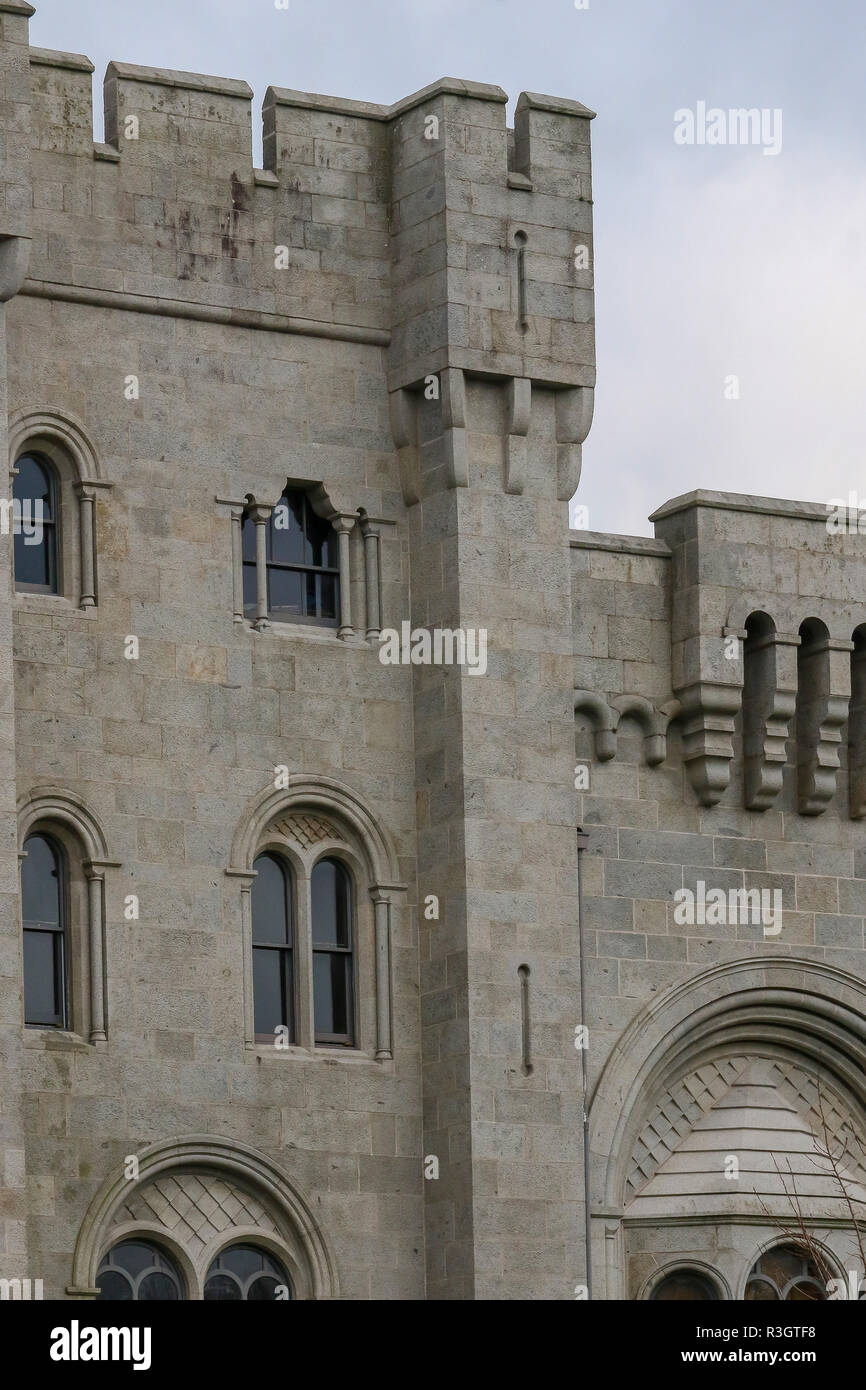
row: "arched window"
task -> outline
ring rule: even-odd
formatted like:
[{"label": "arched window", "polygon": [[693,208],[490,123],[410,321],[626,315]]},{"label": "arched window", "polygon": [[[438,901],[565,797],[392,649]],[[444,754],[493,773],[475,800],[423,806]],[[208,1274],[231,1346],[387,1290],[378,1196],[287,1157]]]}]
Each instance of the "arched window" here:
[{"label": "arched window", "polygon": [[205,1301],[284,1301],[292,1297],[291,1287],[285,1271],[272,1256],[252,1245],[235,1245],[221,1252],[211,1264],[207,1273],[203,1296]]},{"label": "arched window", "polygon": [[39,454],[25,454],[18,458],[13,490],[14,567],[15,589],[26,592],[59,593],[57,528],[58,520],[58,494],[57,481],[52,465]]},{"label": "arched window", "polygon": [[[267,609],[269,618],[283,622],[305,621],[328,626],[338,626],[340,606],[338,537],[329,521],[317,515],[303,490],[287,488],[264,525],[266,549]],[[242,557],[244,610],[247,617],[255,618],[257,613],[256,550],[256,523],[248,513],[242,523]]]},{"label": "arched window", "polygon": [[185,1298],[184,1282],[177,1266],[155,1245],[147,1241],[133,1239],[124,1241],[113,1247],[101,1260],[96,1280],[100,1301],[179,1301]]},{"label": "arched window", "polygon": [[661,1279],[655,1286],[650,1295],[650,1301],[719,1301],[719,1292],[711,1279],[699,1271],[684,1268],[673,1271]]},{"label": "arched window", "polygon": [[323,858],[314,865],[311,878],[311,896],[315,1040],[317,1044],[350,1046],[354,1044],[354,980],[352,926],[353,904],[352,880],[346,867],[337,859]]},{"label": "arched window", "polygon": [[779,1246],[762,1254],[751,1270],[744,1295],[745,1301],[827,1301],[829,1271],[808,1253],[793,1246]]},{"label": "arched window", "polygon": [[288,1041],[295,1042],[293,947],[293,904],[292,877],[286,864],[274,855],[265,852],[254,861],[256,874],[251,891],[255,1036],[274,1042],[277,1027],[288,1028]]},{"label": "arched window", "polygon": [[66,872],[63,854],[58,844],[46,835],[40,833],[29,836],[25,842],[21,874],[25,1024],[35,1026],[66,1028],[68,1007],[68,965]]}]

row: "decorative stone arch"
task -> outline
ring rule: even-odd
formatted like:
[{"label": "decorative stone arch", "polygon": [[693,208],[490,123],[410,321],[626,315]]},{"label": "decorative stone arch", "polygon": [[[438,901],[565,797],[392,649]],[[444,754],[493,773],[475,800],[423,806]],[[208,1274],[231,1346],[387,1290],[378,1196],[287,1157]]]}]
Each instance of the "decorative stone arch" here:
[{"label": "decorative stone arch", "polygon": [[[255,1048],[252,960],[252,884],[256,874],[253,861],[268,847],[279,849],[281,842],[302,886],[315,861],[329,852],[348,863],[355,881],[361,971],[371,983],[369,1006],[362,1005],[359,1033],[368,1039],[360,1050],[369,1052],[382,1062],[393,1057],[391,993],[391,943],[397,896],[406,890],[399,878],[399,862],[391,838],[352,789],[334,779],[294,773],[285,788],[265,788],[249,804],[235,831],[227,875],[240,881],[242,931],[244,947],[244,1019],[245,1047]],[[311,1005],[299,1011],[304,1047],[313,1047]],[[303,971],[309,948],[309,923],[302,907],[299,914]],[[304,846],[303,820],[321,827],[314,831],[316,849]]]},{"label": "decorative stone arch", "polygon": [[[593,1264],[606,1298],[625,1297],[623,1221],[626,1212],[628,1171],[643,1127],[675,1078],[733,1052],[786,1059],[825,1077],[830,1090],[856,1122],[860,1140],[866,1132],[866,982],[827,964],[793,958],[756,957],[712,967],[670,990],[637,1015],[612,1050],[590,1098],[590,1163],[588,1181],[593,1230]],[[663,1225],[677,1218],[666,1215]],[[838,1213],[832,1219],[843,1225]]]},{"label": "decorative stone arch", "polygon": [[[78,978],[74,981],[73,1016],[77,1011],[86,1018],[87,1026],[84,1030],[73,1021],[77,1033],[85,1032],[93,1046],[104,1047],[107,1042],[107,987],[105,959],[105,870],[121,866],[111,857],[106,836],[100,822],[81,797],[65,789],[42,785],[18,800],[19,857],[23,857],[26,837],[42,828],[60,840],[68,861],[70,872],[73,971],[77,966]],[[76,901],[76,886],[83,890]]]},{"label": "decorative stone arch", "polygon": [[[96,556],[95,502],[100,489],[110,489],[113,485],[105,476],[98,453],[85,429],[73,415],[65,411],[32,408],[16,411],[9,420],[9,464],[11,477],[17,472],[17,460],[30,448],[46,457],[57,475],[60,491],[60,509],[58,559],[61,570],[61,592],[68,597],[78,593],[78,605],[85,610],[96,606],[98,583]],[[64,516],[72,516],[77,507],[79,527],[64,526]]]},{"label": "decorative stone arch", "polygon": [[[127,1179],[123,1162],[108,1176],[91,1201],[78,1235],[73,1258],[72,1284],[65,1291],[72,1298],[95,1298],[98,1266],[109,1247],[138,1233],[151,1237],[173,1255],[183,1270],[191,1299],[201,1299],[208,1267],[217,1253],[231,1244],[254,1241],[278,1257],[292,1277],[295,1295],[302,1299],[334,1299],[339,1297],[337,1266],[327,1238],[302,1192],[270,1158],[243,1142],[207,1135],[195,1135],[156,1143],[138,1155],[138,1178]],[[195,1180],[229,1186],[241,1199],[245,1212],[258,1216],[258,1221],[227,1219],[221,1231],[206,1239],[178,1237],[179,1221],[130,1219],[124,1208],[149,1189]],[[171,1187],[162,1198],[171,1209]]]},{"label": "decorative stone arch", "polygon": [[622,718],[633,718],[643,730],[646,761],[649,766],[657,766],[666,759],[666,734],[667,726],[673,714],[673,708],[667,711],[659,711],[648,699],[636,694],[622,694],[612,698],[610,703],[616,713],[616,729]]}]

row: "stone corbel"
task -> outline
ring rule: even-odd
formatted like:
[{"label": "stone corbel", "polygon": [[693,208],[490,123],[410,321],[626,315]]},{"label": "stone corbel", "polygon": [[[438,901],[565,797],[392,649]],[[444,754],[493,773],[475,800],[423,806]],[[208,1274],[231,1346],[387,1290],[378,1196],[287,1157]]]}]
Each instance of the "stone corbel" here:
[{"label": "stone corbel", "polygon": [[511,494],[522,494],[526,481],[527,457],[527,442],[531,413],[531,379],[515,377],[508,382],[508,436],[506,442],[505,465],[505,491]]},{"label": "stone corbel", "polygon": [[[756,687],[753,693],[749,681],[743,709],[744,803],[749,810],[764,811],[769,807],[782,789],[790,728],[796,705],[797,677],[797,649],[802,641],[799,635],[769,632],[749,642],[750,658],[758,663]],[[736,635],[744,643],[748,637],[747,631],[727,628],[724,636]]]},{"label": "stone corbel", "polygon": [[466,430],[465,377],[461,368],[444,368],[440,374],[441,413],[448,487],[468,487],[468,468]]},{"label": "stone corbel", "polygon": [[798,728],[798,808],[801,815],[815,816],[824,812],[835,794],[837,773],[840,767],[839,752],[842,728],[847,720],[850,697],[850,654],[854,649],[853,641],[829,638],[822,646],[815,649],[816,655],[825,652],[828,658],[826,687],[813,695],[818,706],[817,717],[808,721],[805,738]]},{"label": "stone corbel", "polygon": [[555,396],[557,496],[560,501],[569,501],[577,490],[580,478],[582,462],[582,445],[588,434],[592,422],[594,398],[593,389],[586,387],[573,387],[557,391]]},{"label": "stone corbel", "polygon": [[592,691],[574,689],[574,714],[582,713],[588,716],[593,725],[594,732],[595,754],[599,761],[608,761],[614,757],[616,752],[616,736],[615,732],[618,716],[601,696]]},{"label": "stone corbel", "polygon": [[404,503],[407,507],[416,504],[420,498],[420,471],[417,438],[417,420],[416,403],[412,393],[407,388],[399,388],[389,394],[389,410],[392,434],[397,451],[399,472]]},{"label": "stone corbel", "polygon": [[698,681],[677,692],[681,708],[679,716],[684,761],[687,767],[691,784],[701,804],[708,807],[717,804],[729,785],[733,746],[734,720],[741,703],[741,686],[709,681]]}]

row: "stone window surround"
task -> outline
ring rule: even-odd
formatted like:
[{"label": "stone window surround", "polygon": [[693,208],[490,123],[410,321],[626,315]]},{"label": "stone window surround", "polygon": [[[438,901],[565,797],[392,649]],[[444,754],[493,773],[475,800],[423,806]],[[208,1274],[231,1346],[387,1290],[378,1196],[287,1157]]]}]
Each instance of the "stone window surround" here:
[{"label": "stone window surround", "polygon": [[[237,828],[225,876],[238,882],[244,959],[244,1049],[261,1059],[315,1058],[348,1063],[393,1062],[392,1015],[392,944],[397,895],[405,893],[406,885],[398,881],[396,855],[388,839],[353,791],[334,779],[294,774],[287,789],[268,788],[255,799]],[[296,989],[298,993],[298,1043],[282,1048],[257,1041],[254,1027],[251,887],[256,874],[253,864],[259,854],[269,851],[284,855],[296,879]],[[341,858],[352,874],[354,890],[355,1047],[315,1045],[313,1038],[311,929],[309,913],[309,877],[316,861],[328,856]],[[275,822],[295,812],[310,811],[332,823],[341,837],[320,841],[310,851],[275,827]],[[299,991],[297,981],[306,979],[306,986]]]},{"label": "stone window surround", "polygon": [[[270,854],[282,861],[290,871],[293,931],[293,965],[295,1042],[277,1051],[295,1050],[305,1053],[325,1051],[329,1056],[348,1054],[370,1055],[361,1043],[368,1033],[368,1004],[362,993],[362,982],[370,977],[372,962],[367,961],[366,944],[371,938],[368,907],[363,889],[366,877],[362,860],[344,840],[335,838],[318,842],[312,850],[303,849],[298,842],[274,829],[268,830],[255,855]],[[349,873],[351,882],[352,994],[353,1045],[331,1045],[315,1043],[313,991],[313,948],[311,882],[315,864],[326,858],[340,861]],[[242,903],[245,922],[244,943],[245,953],[244,976],[252,985],[252,884],[256,870],[242,886]],[[275,1050],[272,1042],[255,1033],[253,1020],[253,1042],[267,1053]],[[245,1041],[251,1036],[248,1010],[254,1000],[247,1001],[245,988]]]},{"label": "stone window surround", "polygon": [[[231,540],[233,607],[233,622],[259,632],[272,629],[275,634],[309,635],[311,629],[319,636],[350,643],[377,645],[383,624],[380,539],[382,527],[396,525],[390,519],[372,516],[361,506],[355,511],[340,509],[333,503],[325,485],[287,479],[287,485],[305,490],[315,513],[329,521],[338,535],[339,560],[339,622],[334,638],[331,629],[313,621],[290,623],[275,621],[268,616],[266,565],[265,528],[276,503],[261,502],[251,491],[243,499],[215,496],[217,505],[228,507],[231,521]],[[247,619],[244,609],[243,589],[242,526],[245,515],[251,517],[256,526],[257,612],[254,620]],[[363,613],[357,618],[353,617],[350,539],[357,524],[362,541],[363,561]]]},{"label": "stone window surround", "polygon": [[72,1279],[64,1292],[72,1299],[96,1299],[98,1292],[95,1281],[101,1258],[113,1245],[137,1235],[158,1242],[177,1263],[186,1282],[187,1301],[201,1301],[207,1270],[215,1256],[231,1244],[258,1243],[282,1262],[292,1283],[293,1301],[338,1298],[339,1288],[336,1264],[325,1234],[308,1202],[293,1182],[263,1154],[243,1142],[212,1135],[195,1135],[158,1142],[139,1154],[139,1173],[134,1189],[141,1190],[160,1177],[184,1173],[210,1173],[229,1183],[238,1183],[264,1205],[278,1227],[276,1234],[249,1225],[231,1226],[194,1257],[162,1224],[140,1221],[113,1224],[115,1216],[129,1196],[131,1187],[122,1164],[117,1163],[93,1198],[80,1228],[74,1253]]},{"label": "stone window surround", "polygon": [[23,845],[29,836],[42,831],[53,836],[61,845],[67,857],[70,882],[68,936],[68,966],[71,1028],[63,1029],[26,1027],[21,1019],[26,1040],[38,1039],[38,1045],[80,1047],[90,1045],[101,1050],[107,1046],[108,1037],[106,946],[105,870],[120,867],[120,863],[110,858],[104,832],[80,798],[60,789],[41,787],[19,802],[19,863],[26,853]]},{"label": "stone window surround", "polygon": [[[13,590],[14,606],[30,611],[56,612],[58,607],[82,610],[86,616],[97,606],[98,596],[96,503],[100,490],[110,490],[114,485],[104,477],[96,451],[80,423],[67,412],[44,409],[29,409],[16,412],[9,421],[9,488],[11,497],[19,457],[30,451],[44,456],[56,474],[58,499],[57,536],[58,594],[37,594]],[[77,513],[78,525],[69,525],[69,519]]]}]

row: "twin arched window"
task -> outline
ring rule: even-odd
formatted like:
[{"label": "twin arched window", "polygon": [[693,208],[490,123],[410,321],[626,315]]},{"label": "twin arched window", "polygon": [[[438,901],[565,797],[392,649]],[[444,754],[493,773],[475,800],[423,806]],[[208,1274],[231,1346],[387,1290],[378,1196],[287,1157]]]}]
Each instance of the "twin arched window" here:
[{"label": "twin arched window", "polygon": [[[152,1242],[134,1238],[121,1242],[108,1251],[100,1263],[96,1281],[101,1301],[181,1301],[187,1298],[186,1284],[176,1262]],[[211,1263],[205,1278],[203,1294],[204,1301],[283,1301],[292,1298],[291,1286],[284,1269],[271,1255],[253,1245],[239,1244],[224,1249]]]},{"label": "twin arched window", "polygon": [[13,492],[14,572],[16,589],[21,592],[60,593],[58,555],[58,485],[55,471],[46,458],[34,453],[27,453],[17,460]]},{"label": "twin arched window", "polygon": [[[315,513],[304,490],[287,488],[264,525],[268,617],[281,622],[313,621],[321,625],[338,626],[340,609],[338,538],[330,523]],[[257,581],[256,524],[251,516],[244,515],[242,528],[243,601],[246,615],[255,619],[257,612]]]},{"label": "twin arched window", "polygon": [[310,959],[296,961],[295,920],[297,913],[297,882],[287,861],[269,851],[258,856],[254,862],[256,873],[251,892],[254,1011],[256,1037],[273,1042],[277,1028],[286,1028],[289,1042],[297,1042],[297,998],[299,989],[313,987],[313,1036],[317,1045],[353,1046],[355,1042],[355,991],[353,931],[353,883],[349,871],[340,860],[326,856],[314,865],[310,879]]}]

